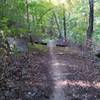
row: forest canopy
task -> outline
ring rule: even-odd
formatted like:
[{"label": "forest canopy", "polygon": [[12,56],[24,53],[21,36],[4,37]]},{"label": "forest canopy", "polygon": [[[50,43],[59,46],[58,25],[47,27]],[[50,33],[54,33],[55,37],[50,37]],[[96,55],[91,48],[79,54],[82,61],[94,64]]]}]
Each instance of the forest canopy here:
[{"label": "forest canopy", "polygon": [[[54,38],[63,37],[67,37],[67,38],[75,43],[79,43],[81,44],[85,41],[86,37],[87,30],[89,21],[89,0],[0,0],[0,32],[4,34],[3,35],[4,37],[11,36],[15,36],[13,37],[20,36],[26,36],[30,34],[33,35],[39,35],[40,37],[44,37],[48,38],[52,37]],[[99,14],[100,6],[100,1],[98,0],[94,0],[94,23],[93,38],[93,42],[97,44],[99,44],[100,38],[100,12]]]}]

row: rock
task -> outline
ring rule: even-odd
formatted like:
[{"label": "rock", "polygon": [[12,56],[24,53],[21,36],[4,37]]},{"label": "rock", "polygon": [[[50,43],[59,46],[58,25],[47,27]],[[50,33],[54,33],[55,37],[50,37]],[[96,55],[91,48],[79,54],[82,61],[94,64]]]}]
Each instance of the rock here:
[{"label": "rock", "polygon": [[15,40],[13,37],[8,37],[7,40],[10,47],[10,49],[14,48]]},{"label": "rock", "polygon": [[18,52],[28,52],[28,46],[27,48],[28,44],[28,43],[26,39],[22,38],[16,39],[12,37],[8,37],[10,38],[7,38],[7,40],[11,50],[14,50],[12,49],[16,48]]},{"label": "rock", "polygon": [[26,40],[24,39],[15,39],[15,45],[18,51],[21,52],[28,52],[28,47],[27,46],[28,44]]}]

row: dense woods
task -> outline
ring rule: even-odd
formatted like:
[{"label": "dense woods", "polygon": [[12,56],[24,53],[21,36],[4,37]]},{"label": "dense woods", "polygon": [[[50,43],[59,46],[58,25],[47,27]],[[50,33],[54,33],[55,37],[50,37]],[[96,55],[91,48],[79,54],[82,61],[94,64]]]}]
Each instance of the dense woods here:
[{"label": "dense woods", "polygon": [[0,100],[100,100],[100,0],[0,0]]},{"label": "dense woods", "polygon": [[[0,20],[1,18],[0,27],[1,32],[3,32],[5,36],[14,36],[14,37],[18,36],[29,35],[29,33],[32,35],[36,34],[37,35],[41,35],[39,36],[50,38],[50,37],[52,33],[53,38],[62,37],[66,37],[70,40],[75,43],[79,43],[80,44],[84,42],[86,37],[89,38],[92,36],[93,36],[93,42],[97,44],[98,44],[99,40],[99,18],[99,8],[100,4],[98,0],[95,0],[93,3],[93,0],[85,0],[87,1],[80,0],[76,0],[72,1],[70,0],[63,2],[65,1],[64,0],[60,2],[52,0],[51,1],[41,0],[36,0],[38,1],[32,0],[34,1],[26,0],[19,0],[15,1],[11,0],[1,0],[0,5]],[[94,31],[93,28],[93,24],[94,26]],[[93,21],[94,19],[94,23]],[[87,33],[87,37],[86,35]]]}]

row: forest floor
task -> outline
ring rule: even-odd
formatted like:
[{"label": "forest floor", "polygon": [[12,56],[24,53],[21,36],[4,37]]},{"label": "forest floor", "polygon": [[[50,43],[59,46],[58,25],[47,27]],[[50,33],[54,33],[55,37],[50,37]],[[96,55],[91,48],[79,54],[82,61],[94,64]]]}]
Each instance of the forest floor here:
[{"label": "forest floor", "polygon": [[43,51],[35,49],[26,54],[19,54],[12,56],[13,60],[9,60],[9,58],[4,59],[0,58],[0,66],[1,71],[0,86],[0,100],[100,100],[100,61],[94,57],[90,56],[86,53],[80,51],[80,50],[68,48],[57,47],[57,48],[46,50],[48,51]]}]

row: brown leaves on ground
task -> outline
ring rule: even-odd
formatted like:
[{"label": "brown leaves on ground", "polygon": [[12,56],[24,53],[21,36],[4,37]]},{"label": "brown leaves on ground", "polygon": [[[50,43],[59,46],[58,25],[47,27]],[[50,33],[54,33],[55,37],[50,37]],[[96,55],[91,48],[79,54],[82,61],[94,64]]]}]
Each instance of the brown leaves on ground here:
[{"label": "brown leaves on ground", "polygon": [[[33,51],[26,54],[13,55],[12,58],[12,62],[11,62],[9,57],[6,58],[6,60],[2,60],[5,58],[0,58],[0,65],[1,72],[0,76],[2,76],[2,78],[0,78],[0,100],[48,100],[50,96],[52,93],[53,87],[52,78],[50,74],[51,72],[51,68],[50,70],[51,64],[51,60],[50,54],[49,52],[45,53],[41,51],[34,49]],[[100,98],[99,94],[100,92],[100,69],[99,60],[92,56],[84,52],[82,52],[76,49],[64,48],[55,48],[53,52],[54,52],[58,61],[60,62],[61,66],[60,65],[61,70],[64,74],[63,75],[63,81],[60,83],[64,85],[65,96],[67,100],[85,100],[87,97],[87,100],[99,100]],[[91,86],[87,85],[89,84],[93,84]],[[82,88],[82,84],[84,85]],[[10,61],[10,63],[7,62]],[[4,68],[5,66],[5,70]],[[3,77],[2,75],[3,73]]]}]

